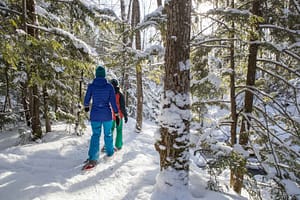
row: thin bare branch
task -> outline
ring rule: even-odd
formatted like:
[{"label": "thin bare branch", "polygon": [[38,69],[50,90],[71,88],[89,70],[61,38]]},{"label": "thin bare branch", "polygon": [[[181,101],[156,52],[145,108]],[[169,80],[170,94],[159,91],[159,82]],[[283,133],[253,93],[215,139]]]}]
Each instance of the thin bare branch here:
[{"label": "thin bare branch", "polygon": [[258,69],[276,78],[282,81],[286,84],[293,89],[297,89],[285,79],[278,75],[273,73],[273,72],[270,71],[262,68],[258,66],[257,65],[257,69]]},{"label": "thin bare branch", "polygon": [[300,6],[299,1],[295,0],[292,0],[293,4],[295,5],[296,9],[300,15]]},{"label": "thin bare branch", "polygon": [[0,6],[0,10],[4,10],[9,12],[12,13],[19,15],[22,15],[22,13],[14,10],[10,9],[7,7]]}]

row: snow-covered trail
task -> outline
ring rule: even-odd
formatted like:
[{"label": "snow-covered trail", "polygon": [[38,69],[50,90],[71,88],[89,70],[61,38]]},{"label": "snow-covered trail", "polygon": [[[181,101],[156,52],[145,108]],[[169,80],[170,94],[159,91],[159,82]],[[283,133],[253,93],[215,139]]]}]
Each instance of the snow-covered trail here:
[{"label": "snow-covered trail", "polygon": [[[103,160],[104,153],[100,153],[100,162],[94,170],[84,173],[81,170],[84,161],[86,160],[91,132],[89,124],[87,129],[82,137],[70,134],[70,126],[65,124],[58,124],[53,127],[53,132],[49,133],[43,138],[43,142],[9,147],[9,145],[16,144],[17,132],[1,133],[0,142],[0,200],[115,200],[150,200],[156,183],[156,177],[159,172],[159,156],[154,147],[155,138],[154,135],[158,127],[154,124],[150,122],[143,122],[143,130],[140,134],[135,132],[135,122],[131,117],[128,123],[124,125],[123,140],[124,144],[122,150],[117,152],[111,160]],[[192,197],[183,200],[204,200],[219,199],[217,200],[247,199],[233,193],[229,190],[224,190],[223,193],[214,192],[206,189],[207,182],[210,178],[209,174],[204,170],[197,167],[194,162],[194,158],[192,156],[190,168],[190,190]],[[221,182],[228,182],[229,174],[225,174]],[[179,197],[183,195],[179,189],[174,196]],[[156,200],[169,199],[165,196],[158,196]],[[100,149],[103,144],[103,134],[100,143]],[[7,134],[11,134],[9,138]]]},{"label": "snow-covered trail", "polygon": [[[144,123],[144,131],[141,133],[132,132],[134,124],[130,122],[124,126],[124,145],[122,150],[117,152],[112,160],[104,161],[102,152],[99,165],[92,171],[85,173],[81,172],[82,163],[87,158],[87,154],[90,136],[90,127],[86,130],[86,134],[81,137],[66,134],[66,127],[60,126],[53,126],[54,131],[46,135],[43,143],[12,147],[0,151],[0,199],[12,200],[16,200],[20,199],[25,200],[58,200],[62,199],[83,200],[95,199],[100,200],[119,199],[132,199],[149,200],[155,183],[155,177],[159,170],[158,155],[154,148],[154,133],[156,126],[149,123]],[[103,135],[101,138],[101,147],[103,142]]]}]

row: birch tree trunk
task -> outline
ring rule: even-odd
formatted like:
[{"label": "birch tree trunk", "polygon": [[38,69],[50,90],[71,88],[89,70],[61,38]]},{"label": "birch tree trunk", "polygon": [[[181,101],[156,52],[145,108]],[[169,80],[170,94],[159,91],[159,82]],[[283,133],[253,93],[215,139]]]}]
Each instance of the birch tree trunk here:
[{"label": "birch tree trunk", "polygon": [[189,44],[190,36],[191,10],[191,0],[181,1],[183,0],[173,0],[166,3],[167,21],[167,33],[165,61],[165,68],[164,91],[162,99],[163,105],[162,111],[160,131],[161,138],[156,142],[155,147],[160,155],[160,167],[161,171],[159,176],[161,180],[166,186],[166,188],[177,188],[178,184],[179,186],[187,187],[189,178],[189,140],[191,115],[190,110],[190,62],[189,58],[190,48]]}]

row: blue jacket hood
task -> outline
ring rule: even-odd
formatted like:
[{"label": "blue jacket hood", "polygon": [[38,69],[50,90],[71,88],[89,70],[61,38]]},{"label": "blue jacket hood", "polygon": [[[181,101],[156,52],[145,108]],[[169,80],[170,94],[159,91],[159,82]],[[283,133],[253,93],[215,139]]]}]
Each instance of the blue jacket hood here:
[{"label": "blue jacket hood", "polygon": [[101,86],[99,87],[104,86],[107,84],[108,84],[108,82],[105,78],[101,77],[98,77],[94,79],[92,84],[94,84],[96,86]]}]

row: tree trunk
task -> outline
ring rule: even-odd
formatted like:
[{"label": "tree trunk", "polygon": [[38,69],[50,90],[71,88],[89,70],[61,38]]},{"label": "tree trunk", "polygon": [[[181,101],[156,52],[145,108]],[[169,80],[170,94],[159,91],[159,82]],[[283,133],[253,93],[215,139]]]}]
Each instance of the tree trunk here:
[{"label": "tree trunk", "polygon": [[23,8],[22,17],[22,21],[23,29],[27,34],[27,31],[28,33],[26,24],[27,18],[27,0],[22,0],[22,10]]},{"label": "tree trunk", "polygon": [[[123,61],[122,70],[122,81],[120,85],[122,86],[125,100],[126,108],[128,105],[128,89],[129,89],[127,68],[126,63],[127,58],[126,60],[125,52],[122,56]],[[122,23],[122,35],[123,51],[128,45],[128,35],[126,34],[124,34],[126,30],[126,27],[128,23],[126,17],[125,5],[125,1],[124,0],[120,0],[121,15]]]},{"label": "tree trunk", "polygon": [[162,0],[157,0],[157,5],[158,7],[162,6]]},{"label": "tree trunk", "polygon": [[[81,116],[81,102],[83,102],[82,94],[82,90],[84,79],[83,80],[84,76],[83,76],[84,74],[82,69],[81,72],[79,84],[79,90],[78,99],[75,111],[76,111],[76,115],[75,130],[75,134],[77,134],[79,136],[83,135],[83,132],[81,127],[83,123],[83,120]],[[76,85],[75,83],[74,85]]]},{"label": "tree trunk", "polygon": [[9,78],[8,67],[6,67],[5,70],[6,86],[6,93],[4,105],[3,112],[6,112],[6,110],[11,109],[11,105],[10,94],[9,95],[10,91],[10,86],[9,82],[10,84]]},{"label": "tree trunk", "polygon": [[[247,71],[246,87],[249,89],[245,91],[244,114],[248,116],[252,113],[253,107],[253,100],[254,94],[250,91],[251,87],[255,86],[256,67],[256,63],[258,50],[258,44],[252,43],[250,43],[249,49],[249,53]],[[233,180],[232,182],[234,191],[240,194],[243,185],[243,181],[245,162],[241,160],[240,164],[237,169],[233,170],[235,171],[235,175],[233,176]],[[248,144],[248,139],[249,135],[250,125],[245,116],[243,116],[241,125],[240,132],[239,144],[244,145]],[[252,13],[257,16],[260,16],[260,0],[254,0],[252,4]],[[258,32],[258,23],[255,23],[252,31],[250,35],[250,42],[258,40],[259,38],[257,34]],[[249,120],[251,119],[250,117]]]},{"label": "tree trunk", "polygon": [[[33,139],[40,139],[42,136],[42,132],[40,118],[40,111],[39,113],[40,105],[39,94],[38,85],[34,82],[36,81],[32,81],[32,83],[29,89],[31,90],[30,94],[32,95],[31,98],[30,104],[32,120],[32,129]],[[26,0],[27,14],[31,24],[37,24],[37,19],[35,13],[35,1],[33,0]],[[31,27],[27,27],[28,34],[32,36],[37,38],[38,37],[37,30]],[[36,66],[31,66],[31,72],[29,72],[33,74],[37,72]]]},{"label": "tree trunk", "polygon": [[143,114],[143,96],[142,79],[142,67],[140,63],[139,62],[136,66],[136,71],[137,89],[137,112],[136,117],[137,115],[136,122],[136,131],[139,132],[142,130]]},{"label": "tree trunk", "polygon": [[37,84],[33,84],[30,88],[31,92],[31,102],[30,100],[31,106],[32,126],[32,128],[33,140],[40,139],[42,136],[42,132],[40,118],[40,112],[39,110],[40,106],[39,93]]},{"label": "tree trunk", "polygon": [[[29,23],[36,25],[38,24],[37,17],[35,13],[35,0],[26,0],[27,16],[29,20]],[[34,37],[38,38],[38,34],[37,29],[36,29],[32,27],[27,27],[27,30],[28,34]]]},{"label": "tree trunk", "polygon": [[45,121],[46,133],[49,132],[51,132],[51,123],[49,113],[49,96],[47,91],[47,87],[45,84],[43,88],[43,92],[44,108],[44,113]]},{"label": "tree trunk", "polygon": [[[235,32],[234,34],[235,28],[235,24],[233,20],[231,23],[231,27],[232,31],[230,33],[229,38],[231,38],[232,39],[230,47],[230,66],[231,70],[230,79],[230,93],[231,113],[231,119],[232,119],[230,132],[231,130],[231,146],[234,146],[237,142],[237,130],[236,132],[237,124],[237,115],[235,93],[235,47],[234,42]],[[235,177],[237,177],[236,170],[238,170],[233,168],[231,169],[230,180],[230,186],[234,188],[236,186],[234,185],[239,185],[236,180]],[[234,0],[232,0],[231,4],[231,8],[234,8]]]},{"label": "tree trunk", "polygon": [[[231,117],[232,121],[231,126],[231,145],[234,146],[232,145],[236,144],[236,135],[237,117],[236,105],[235,92],[235,53],[234,48],[235,50],[234,39],[235,35],[234,33],[235,29],[235,25],[233,21],[232,22],[232,30],[229,37],[232,39],[230,47],[230,66],[231,70],[230,79],[230,93],[231,111]],[[234,0],[232,0],[231,5],[233,9],[234,7]]]},{"label": "tree trunk", "polygon": [[[250,89],[246,90],[245,94],[244,113],[247,114],[251,114],[253,107],[253,98],[254,96],[252,92],[251,92],[251,87],[255,86],[256,66],[257,57],[258,49],[258,44],[252,43],[251,43],[249,47],[249,53],[247,71],[246,87]],[[248,142],[248,135],[250,126],[251,125],[247,122],[245,117],[243,117],[242,124],[241,123],[240,138],[239,143],[242,145],[246,145]],[[252,4],[252,13],[258,16],[260,16],[259,7],[260,9],[260,0],[255,0]],[[250,35],[250,42],[255,41],[259,39],[257,33],[258,28],[258,24],[256,24],[254,28],[254,29]]]},{"label": "tree trunk", "polygon": [[[159,25],[159,28],[161,35],[163,46],[166,47],[166,25],[163,23]],[[161,0],[157,0],[157,5],[158,7],[162,6],[162,2]],[[166,11],[164,10],[166,9],[163,9],[163,13],[164,15]]]},{"label": "tree trunk", "polygon": [[184,187],[188,185],[189,161],[189,133],[191,116],[190,111],[190,62],[189,58],[190,48],[189,44],[190,36],[191,10],[191,1],[173,0],[166,5],[167,19],[168,19],[167,26],[165,64],[165,72],[163,102],[160,131],[161,137],[156,143],[155,146],[160,155],[160,164],[161,174],[167,173],[172,173],[172,176],[161,176],[161,177],[166,185],[171,187],[178,184],[183,185]]},{"label": "tree trunk", "polygon": [[[142,130],[143,110],[143,97],[142,78],[142,67],[140,61],[138,61],[138,63],[136,65],[136,79],[137,91],[136,89],[137,95],[137,100],[136,127],[136,131],[139,132]],[[140,21],[140,11],[139,0],[133,0],[132,11],[132,25],[134,29],[136,26]],[[139,30],[136,30],[135,33],[135,45],[137,50],[141,50],[141,35]]]},{"label": "tree trunk", "polygon": [[[133,10],[131,10],[132,0],[130,0],[128,6],[129,4],[128,9],[127,17],[127,21],[129,24],[130,14],[132,12],[129,12]],[[130,44],[129,46],[131,46]]]},{"label": "tree trunk", "polygon": [[26,123],[26,124],[29,128],[31,125],[31,118],[30,105],[28,103],[28,98],[30,95],[28,93],[28,83],[23,83],[25,84],[21,84],[22,88],[22,103],[24,111]]},{"label": "tree trunk", "polygon": [[126,19],[125,4],[124,0],[120,0],[121,15],[121,18],[124,23]]}]

